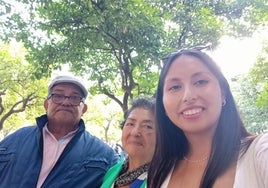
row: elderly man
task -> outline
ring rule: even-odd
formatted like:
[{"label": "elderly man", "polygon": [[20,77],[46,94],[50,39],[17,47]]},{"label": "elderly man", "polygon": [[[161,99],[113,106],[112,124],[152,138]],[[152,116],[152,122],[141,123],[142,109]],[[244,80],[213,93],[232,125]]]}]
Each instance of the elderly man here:
[{"label": "elderly man", "polygon": [[94,188],[100,187],[104,175],[109,167],[116,163],[118,159],[116,154],[113,149],[97,138],[89,134],[85,129],[84,121],[80,118],[87,111],[87,105],[84,103],[88,93],[83,84],[77,79],[71,76],[57,76],[50,84],[48,88],[48,95],[44,102],[46,114],[36,118],[37,126],[31,126],[22,128],[10,135],[0,142],[0,187],[19,188],[32,188],[36,187],[49,188],[82,188],[87,187]]}]

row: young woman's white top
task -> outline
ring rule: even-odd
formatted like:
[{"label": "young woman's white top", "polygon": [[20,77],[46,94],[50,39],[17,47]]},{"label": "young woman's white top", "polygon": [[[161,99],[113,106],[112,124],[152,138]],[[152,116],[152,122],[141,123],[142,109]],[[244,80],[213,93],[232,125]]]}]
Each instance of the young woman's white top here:
[{"label": "young woman's white top", "polygon": [[235,180],[234,184],[234,188],[268,188],[268,133],[260,135],[251,143],[251,144],[246,153],[238,160],[237,164]]},{"label": "young woman's white top", "polygon": [[[237,163],[235,179],[233,188],[268,188],[268,133],[266,133],[256,137],[244,155],[240,158],[239,159]],[[173,167],[171,171],[161,186],[161,188],[167,188],[173,171]]]}]

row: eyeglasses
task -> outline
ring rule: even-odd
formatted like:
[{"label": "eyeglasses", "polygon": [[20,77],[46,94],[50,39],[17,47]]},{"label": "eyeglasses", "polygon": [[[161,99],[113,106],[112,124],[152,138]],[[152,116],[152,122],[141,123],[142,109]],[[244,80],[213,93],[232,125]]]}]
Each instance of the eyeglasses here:
[{"label": "eyeglasses", "polygon": [[69,101],[72,105],[77,106],[81,103],[79,102],[84,102],[84,98],[83,98],[80,96],[74,96],[76,95],[70,96],[66,96],[62,94],[58,94],[54,93],[55,94],[52,94],[47,98],[50,99],[50,97],[55,104],[61,104],[67,97]]}]

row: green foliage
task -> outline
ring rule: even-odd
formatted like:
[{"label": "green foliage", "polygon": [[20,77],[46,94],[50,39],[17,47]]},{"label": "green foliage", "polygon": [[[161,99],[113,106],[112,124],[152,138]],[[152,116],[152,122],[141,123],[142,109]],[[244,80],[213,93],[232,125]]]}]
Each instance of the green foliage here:
[{"label": "green foliage", "polygon": [[11,9],[11,5],[7,2],[3,1],[0,1],[0,16],[3,16],[9,13],[10,13]]},{"label": "green foliage", "polygon": [[268,115],[268,111],[264,108],[260,106],[257,105],[258,96],[258,92],[259,88],[258,87],[253,81],[249,74],[245,74],[247,75],[241,75],[234,78],[231,84],[233,92],[239,108],[243,120],[247,128],[250,132],[258,134],[264,132],[268,130],[268,123],[267,119]]},{"label": "green foliage", "polygon": [[178,1],[178,3],[172,2],[174,3],[169,2],[169,3],[162,2],[159,6],[162,6],[163,10],[165,16],[170,23],[167,27],[166,31],[168,36],[167,38],[166,45],[174,49],[186,48],[191,46],[202,45],[209,43],[213,44],[213,46],[216,46],[220,37],[223,33],[224,25],[212,9],[207,2],[205,3],[198,1],[184,1],[182,2]]},{"label": "green foliage", "polygon": [[44,85],[44,80],[35,80],[31,77],[32,71],[31,66],[26,63],[21,57],[15,54],[11,54],[9,48],[11,49],[13,47],[7,45],[1,44],[0,57],[0,96],[0,130],[3,130],[4,135],[13,130],[17,129],[18,127],[27,125],[31,121],[25,122],[26,118],[33,119],[32,115],[40,111],[39,105],[39,101],[44,94],[44,89],[46,85]]},{"label": "green foliage", "polygon": [[[162,0],[94,0],[89,1],[73,0],[60,0],[56,1],[44,0],[16,0],[23,9],[23,14],[12,9],[12,14],[6,15],[6,21],[0,23],[4,30],[0,30],[2,39],[7,40],[14,38],[18,41],[22,41],[28,51],[27,60],[33,66],[32,71],[37,78],[49,76],[53,70],[60,69],[62,65],[68,64],[72,72],[90,81],[91,87],[90,91],[91,95],[103,94],[117,103],[123,111],[127,111],[129,100],[139,95],[152,96],[155,92],[158,77],[161,66],[161,58],[171,51],[198,45],[211,44],[212,48],[216,47],[221,36],[225,34],[239,37],[250,36],[267,18],[267,0],[240,0],[230,1],[206,0],[202,1],[192,0],[178,0],[174,1]],[[110,124],[109,118],[115,115],[111,114],[107,119],[106,125]]]},{"label": "green foliage", "polygon": [[268,113],[268,46],[266,43],[266,46],[264,46],[262,53],[259,55],[256,62],[250,70],[250,73],[249,73],[253,80],[254,84],[258,86],[258,92],[256,102],[259,107],[261,107],[265,108]]},{"label": "green foliage", "polygon": [[177,26],[172,25],[168,27],[169,31],[169,36],[167,39],[167,46],[174,48],[185,48],[190,46],[201,45],[208,43],[212,43],[212,47],[217,47],[220,36],[225,35],[240,37],[250,36],[259,26],[268,21],[268,10],[267,0],[241,0],[229,1],[207,0],[202,1],[190,0],[169,1],[167,0],[151,0],[151,2],[158,6],[161,11],[161,16],[175,24]]},{"label": "green foliage", "polygon": [[[161,45],[162,33],[161,20],[157,17],[155,8],[141,1],[108,1],[94,2],[66,1],[48,2],[44,2],[38,9],[39,20],[35,27],[47,33],[44,38],[37,39],[31,29],[26,32],[22,32],[18,35],[18,40],[23,40],[31,51],[28,57],[29,61],[34,63],[35,68],[42,64],[41,68],[35,70],[37,76],[48,75],[54,69],[60,68],[63,63],[70,63],[71,70],[81,75],[88,75],[93,84],[90,91],[94,94],[99,94],[103,93],[118,102],[123,110],[127,110],[127,103],[128,99],[133,97],[133,91],[137,96],[140,92],[145,93],[153,94],[156,86],[156,80],[153,81],[149,87],[145,82],[140,82],[139,78],[133,72],[144,75],[148,77],[157,73],[153,72],[150,67],[155,66],[159,67],[159,50]],[[121,100],[115,97],[123,93],[125,98]],[[16,22],[24,23],[21,19]],[[142,90],[146,85],[146,91]],[[27,40],[24,36],[28,36]]]},{"label": "green foliage", "polygon": [[85,119],[86,125],[86,129],[92,134],[99,137],[107,143],[111,143],[120,141],[121,139],[121,131],[120,126],[119,126],[122,120],[123,116],[122,112],[119,107],[117,109],[115,102],[112,101],[105,96],[103,95],[98,95],[87,100],[86,103],[88,105],[88,109],[87,111],[83,116],[84,121]]},{"label": "green foliage", "polygon": [[259,56],[258,56],[256,61],[250,71],[250,75],[255,83],[260,82],[266,82],[268,79],[268,44],[266,44],[263,48],[262,53],[261,51]]},{"label": "green foliage", "polygon": [[266,83],[265,83],[262,90],[258,96],[257,103],[258,106],[263,107],[265,108],[268,113],[268,82]]}]

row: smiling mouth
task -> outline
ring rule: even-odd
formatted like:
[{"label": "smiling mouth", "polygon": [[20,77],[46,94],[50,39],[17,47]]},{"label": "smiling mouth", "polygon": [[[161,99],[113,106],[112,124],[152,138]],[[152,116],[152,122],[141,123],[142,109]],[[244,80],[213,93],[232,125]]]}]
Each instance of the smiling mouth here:
[{"label": "smiling mouth", "polygon": [[188,110],[182,112],[183,115],[189,115],[187,116],[191,115],[194,115],[201,112],[202,110],[202,108],[197,108]]}]

